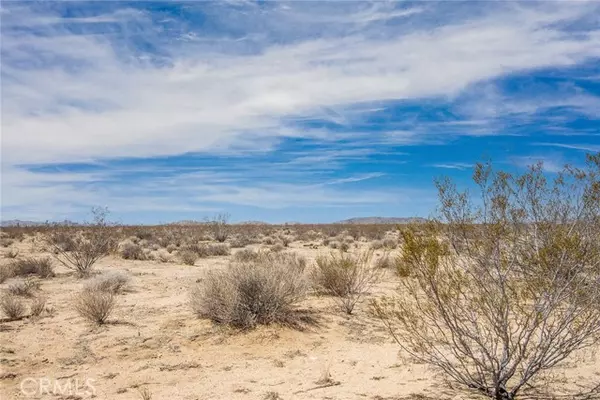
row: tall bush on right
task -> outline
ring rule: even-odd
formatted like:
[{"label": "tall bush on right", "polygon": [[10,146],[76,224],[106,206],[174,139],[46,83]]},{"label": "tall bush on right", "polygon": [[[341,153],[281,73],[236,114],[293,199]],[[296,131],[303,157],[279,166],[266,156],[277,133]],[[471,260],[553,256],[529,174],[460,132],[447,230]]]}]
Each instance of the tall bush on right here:
[{"label": "tall bush on right", "polygon": [[479,190],[475,197],[458,190],[450,180],[439,180],[440,218],[427,225],[416,226],[403,231],[403,262],[411,272],[409,278],[403,279],[397,296],[374,302],[374,308],[401,347],[415,358],[438,368],[454,381],[496,400],[512,400],[527,387],[531,386],[543,371],[548,371],[580,350],[596,344],[600,339],[600,155],[588,156],[585,169],[566,167],[552,178],[548,177],[541,164],[534,165],[525,173],[518,175],[494,171],[490,165],[477,165],[473,178]]}]

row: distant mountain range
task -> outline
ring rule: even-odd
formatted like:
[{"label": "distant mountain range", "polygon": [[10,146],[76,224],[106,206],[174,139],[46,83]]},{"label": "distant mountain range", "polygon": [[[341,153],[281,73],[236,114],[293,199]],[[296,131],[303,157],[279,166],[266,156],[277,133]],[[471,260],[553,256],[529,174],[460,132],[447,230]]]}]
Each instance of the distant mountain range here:
[{"label": "distant mountain range", "polygon": [[0,222],[0,226],[4,227],[23,226],[38,226],[46,224],[44,223],[46,222],[41,222],[22,220],[5,220],[7,221],[2,221]]},{"label": "distant mountain range", "polygon": [[400,217],[360,217],[358,218],[352,218],[336,222],[336,224],[401,224],[418,223],[422,223],[426,221],[426,218],[416,217],[410,217],[406,218]]}]

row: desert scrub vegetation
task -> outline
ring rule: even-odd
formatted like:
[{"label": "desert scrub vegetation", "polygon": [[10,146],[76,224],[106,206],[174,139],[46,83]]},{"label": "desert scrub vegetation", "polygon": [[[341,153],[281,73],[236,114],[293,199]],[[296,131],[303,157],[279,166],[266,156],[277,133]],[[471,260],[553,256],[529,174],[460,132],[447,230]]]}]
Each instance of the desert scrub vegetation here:
[{"label": "desert scrub vegetation", "polygon": [[10,294],[4,294],[0,299],[0,308],[5,316],[11,321],[17,320],[23,318],[26,312],[26,307],[23,301],[17,296]]},{"label": "desert scrub vegetation", "polygon": [[19,280],[11,284],[7,288],[7,292],[12,295],[16,296],[29,297],[33,297],[36,291],[40,289],[40,283],[29,278],[27,279]]},{"label": "desert scrub vegetation", "polygon": [[48,258],[39,258],[29,257],[10,262],[9,264],[0,267],[0,283],[9,278],[16,277],[26,277],[31,275],[35,275],[41,278],[49,278],[54,276],[53,266],[51,260]]},{"label": "desert scrub vegetation", "polygon": [[144,249],[141,245],[128,240],[119,245],[119,253],[122,258],[128,260],[146,260],[146,254],[144,253]]},{"label": "desert scrub vegetation", "polygon": [[231,230],[229,224],[230,215],[225,213],[220,213],[211,218],[207,222],[208,226],[211,232],[214,239],[218,242],[225,242],[229,236]]},{"label": "desert scrub vegetation", "polygon": [[489,164],[475,166],[473,178],[478,188],[476,203],[467,192],[460,192],[449,179],[437,181],[440,204],[440,216],[426,226],[403,229],[403,262],[410,267],[411,278],[402,280],[399,295],[374,302],[374,311],[383,321],[400,347],[420,361],[437,367],[451,379],[496,400],[511,400],[536,382],[537,378],[574,354],[600,341],[600,154],[587,157],[586,168],[580,169],[567,166],[551,180],[543,174],[543,165],[537,164],[519,176],[493,170]]},{"label": "desert scrub vegetation", "polygon": [[91,279],[87,282],[85,286],[86,290],[97,291],[105,292],[115,294],[123,293],[127,288],[130,282],[130,277],[124,273],[120,272],[109,272],[95,277]]},{"label": "desert scrub vegetation", "polygon": [[224,324],[243,329],[250,329],[260,324],[278,323],[296,327],[301,326],[303,319],[296,309],[297,304],[306,298],[309,285],[305,275],[306,260],[293,253],[264,253],[256,259],[242,262],[231,262],[225,270],[209,271],[203,281],[190,292],[190,304],[194,313],[200,317],[209,318],[215,323]]},{"label": "desert scrub vegetation", "polygon": [[[74,231],[71,226],[63,227],[58,227],[49,233],[47,241],[50,246],[57,261],[67,268],[76,271],[79,276],[88,276],[92,270],[95,263],[108,255],[114,250],[116,243],[107,220],[108,210],[100,208],[95,208],[92,210],[93,218],[93,223],[89,224],[84,230]],[[65,229],[72,233],[69,235],[65,235]]]},{"label": "desert scrub vegetation", "polygon": [[107,290],[102,290],[92,287],[85,287],[73,298],[73,305],[76,312],[83,318],[89,322],[99,325],[104,324],[112,312],[116,302],[115,294]]},{"label": "desert scrub vegetation", "polygon": [[354,254],[338,252],[333,252],[328,255],[321,255],[316,258],[315,263],[315,267],[312,272],[312,279],[315,287],[319,292],[328,294],[335,297],[341,309],[348,314],[352,313],[357,303],[381,277],[381,269],[371,267],[372,251],[364,251],[358,254]]}]

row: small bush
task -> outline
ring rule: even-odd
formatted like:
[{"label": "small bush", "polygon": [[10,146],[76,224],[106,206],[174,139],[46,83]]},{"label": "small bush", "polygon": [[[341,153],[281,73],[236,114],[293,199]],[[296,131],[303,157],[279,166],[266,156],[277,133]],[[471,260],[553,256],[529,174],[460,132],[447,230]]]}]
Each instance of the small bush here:
[{"label": "small bush", "polygon": [[187,265],[194,265],[198,258],[199,258],[197,254],[197,253],[187,250],[189,251],[183,251],[179,252],[179,257],[181,260],[181,262]]},{"label": "small bush", "polygon": [[12,276],[19,276],[36,275],[42,278],[46,278],[54,276],[51,259],[47,258],[38,258],[29,257],[27,258],[14,261],[7,267]]},{"label": "small bush", "polygon": [[16,320],[22,318],[25,314],[25,306],[23,302],[18,296],[10,295],[4,295],[0,301],[0,309],[2,309],[3,313],[7,316],[9,320]]},{"label": "small bush", "polygon": [[81,276],[86,276],[91,272],[93,267],[96,262],[110,254],[115,249],[115,241],[112,237],[112,233],[109,225],[106,219],[108,213],[107,209],[95,208],[92,211],[94,218],[94,222],[90,225],[86,226],[86,230],[69,236],[69,249],[66,249],[61,243],[64,232],[60,231],[53,232],[47,239],[48,244],[52,247],[56,259],[65,267],[75,271]]},{"label": "small bush", "polygon": [[250,238],[250,237],[243,235],[238,235],[229,242],[232,249],[233,248],[243,248],[249,245],[253,242]]},{"label": "small bush", "polygon": [[126,288],[130,281],[130,277],[124,273],[118,272],[112,272],[110,273],[101,275],[94,278],[87,283],[86,289],[94,291],[99,291],[106,292],[114,294],[122,293]]},{"label": "small bush", "polygon": [[46,307],[46,299],[47,298],[39,296],[41,297],[35,297],[32,302],[30,308],[32,317],[33,316],[39,316],[45,311]]},{"label": "small bush", "polygon": [[259,324],[282,323],[298,327],[299,322],[298,315],[293,307],[307,296],[308,285],[304,272],[306,264],[305,260],[293,254],[281,253],[278,254],[264,254],[255,261],[230,264],[226,270],[209,272],[203,283],[196,287],[190,294],[190,304],[193,311],[199,316],[208,318],[217,323],[226,324],[245,329],[250,329]]},{"label": "small bush", "polygon": [[234,253],[233,258],[234,261],[241,262],[250,262],[258,260],[262,255],[263,257],[263,253],[259,252],[249,249],[243,249]]},{"label": "small bush", "polygon": [[14,283],[8,286],[7,291],[12,295],[16,296],[29,297],[33,297],[35,291],[40,289],[39,283],[34,281],[30,279],[25,280],[21,280]]},{"label": "small bush", "polygon": [[346,313],[351,314],[356,304],[360,299],[380,277],[379,270],[370,267],[372,252],[365,252],[358,255],[339,253],[333,253],[328,256],[319,256],[316,260],[316,268],[313,272],[313,280],[317,288],[326,293],[338,298],[340,306]]},{"label": "small bush", "polygon": [[160,249],[156,254],[156,258],[159,262],[166,263],[171,262],[172,260],[171,256],[167,251]]},{"label": "small bush", "polygon": [[388,238],[390,237],[383,239],[383,246],[387,249],[388,249],[392,250],[397,248],[398,246],[398,240],[394,238]]},{"label": "small bush", "polygon": [[128,241],[123,243],[122,243],[120,247],[119,252],[122,258],[128,260],[145,260],[146,258],[143,247],[138,244]]},{"label": "small bush", "polygon": [[230,249],[228,245],[224,243],[221,243],[217,244],[211,244],[207,245],[209,255],[212,256],[226,256],[230,254]]},{"label": "small bush", "polygon": [[283,244],[281,243],[277,243],[270,247],[270,251],[275,253],[283,251],[285,248]]},{"label": "small bush", "polygon": [[177,246],[174,244],[170,244],[166,246],[166,248],[167,252],[172,253],[177,250]]},{"label": "small bush", "polygon": [[375,261],[375,267],[381,269],[390,269],[395,268],[396,264],[392,258],[389,254],[390,253],[384,253],[382,256]]},{"label": "small bush", "polygon": [[378,250],[384,247],[384,242],[381,240],[376,240],[371,243],[370,248],[374,250]]},{"label": "small bush", "polygon": [[263,240],[262,243],[266,245],[271,245],[275,244],[275,240],[274,238],[270,236],[266,236]]},{"label": "small bush", "polygon": [[88,288],[84,288],[80,293],[75,296],[74,303],[74,307],[79,315],[90,322],[100,325],[105,323],[113,310],[115,305],[115,297],[113,293],[105,291],[96,290]]}]

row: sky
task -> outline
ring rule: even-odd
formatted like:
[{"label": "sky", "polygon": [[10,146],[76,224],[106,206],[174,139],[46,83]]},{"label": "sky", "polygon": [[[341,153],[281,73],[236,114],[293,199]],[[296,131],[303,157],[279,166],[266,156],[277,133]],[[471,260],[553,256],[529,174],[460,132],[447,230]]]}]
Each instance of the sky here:
[{"label": "sky", "polygon": [[237,0],[233,1],[141,2],[109,1],[3,1],[1,5],[1,220],[84,220],[93,206],[107,207],[116,222],[149,224],[182,220],[199,220],[221,212],[230,213],[232,221],[301,222],[328,222],[360,216],[430,216],[438,203],[433,178],[450,175],[460,187],[469,188],[473,163],[490,160],[500,169],[517,172],[540,160],[550,176],[566,163],[582,165],[586,152],[600,152],[600,3],[594,1],[520,2],[401,1],[310,1],[276,2]]}]

